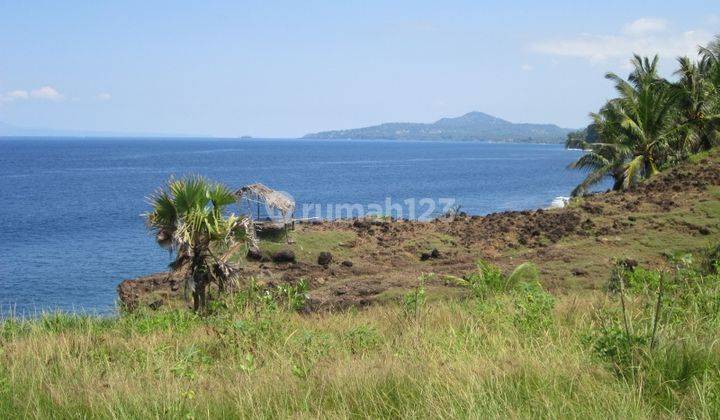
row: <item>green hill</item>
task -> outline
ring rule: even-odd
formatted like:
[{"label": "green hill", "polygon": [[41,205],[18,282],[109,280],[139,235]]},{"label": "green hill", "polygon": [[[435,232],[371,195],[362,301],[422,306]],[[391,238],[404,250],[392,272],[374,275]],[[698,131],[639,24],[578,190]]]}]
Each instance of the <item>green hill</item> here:
[{"label": "green hill", "polygon": [[524,143],[563,143],[571,130],[551,124],[514,123],[480,112],[471,112],[457,118],[443,118],[433,123],[402,123],[396,122],[361,128],[329,131],[307,134],[302,138],[321,139],[386,139],[409,140],[442,140],[465,141],[471,140],[480,141]]}]

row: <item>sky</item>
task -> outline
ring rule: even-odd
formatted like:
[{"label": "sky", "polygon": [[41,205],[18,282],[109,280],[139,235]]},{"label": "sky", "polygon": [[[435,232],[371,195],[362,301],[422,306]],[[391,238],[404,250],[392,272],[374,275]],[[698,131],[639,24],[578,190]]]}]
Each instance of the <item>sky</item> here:
[{"label": "sky", "polygon": [[585,4],[575,1],[320,1],[66,1],[0,0],[0,122],[23,127],[139,133],[162,133],[213,136],[295,137],[318,131],[366,126],[391,121],[426,122],[479,110],[514,122],[554,123],[564,127],[582,127],[589,122],[588,114],[613,95],[612,85],[602,77],[608,70],[626,76],[631,53],[661,54],[661,71],[670,78],[677,56],[693,53],[720,31],[720,1],[604,1]]}]

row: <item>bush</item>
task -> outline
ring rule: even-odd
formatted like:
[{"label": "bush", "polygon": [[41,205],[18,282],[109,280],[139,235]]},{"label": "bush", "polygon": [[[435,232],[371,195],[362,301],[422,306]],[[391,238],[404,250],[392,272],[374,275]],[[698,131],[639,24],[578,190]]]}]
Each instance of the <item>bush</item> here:
[{"label": "bush", "polygon": [[513,293],[513,299],[515,310],[514,322],[517,328],[524,332],[535,332],[545,330],[551,326],[553,322],[552,312],[555,304],[555,300],[553,296],[544,290],[540,283],[536,281],[530,282],[520,282],[517,286]]},{"label": "bush", "polygon": [[[615,310],[605,310],[595,314],[601,322],[587,334],[586,339],[600,358],[610,362],[617,373],[642,385],[641,390],[644,396],[667,410],[674,410],[679,402],[679,393],[689,392],[691,388],[704,381],[713,389],[710,394],[720,391],[719,381],[706,382],[708,377],[720,377],[720,354],[716,349],[717,331],[720,326],[720,276],[712,273],[711,267],[701,259],[697,263],[692,255],[686,254],[672,260],[677,269],[672,275],[639,267],[630,270],[621,268],[614,271],[611,283],[619,285],[622,280],[626,288],[616,296],[623,299]],[[620,287],[609,287],[616,290]]]},{"label": "bush", "polygon": [[592,343],[592,347],[598,356],[611,363],[617,373],[623,376],[630,374],[635,364],[635,356],[638,347],[646,345],[648,341],[646,337],[630,333],[625,330],[620,320],[615,319],[610,325],[604,326],[593,331],[586,339]]}]

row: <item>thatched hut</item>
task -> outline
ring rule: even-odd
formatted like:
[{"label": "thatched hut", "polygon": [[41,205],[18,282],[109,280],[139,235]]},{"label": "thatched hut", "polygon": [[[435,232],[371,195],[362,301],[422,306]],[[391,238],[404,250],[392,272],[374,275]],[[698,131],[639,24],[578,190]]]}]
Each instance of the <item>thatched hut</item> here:
[{"label": "thatched hut", "polygon": [[[242,208],[245,203],[248,207],[249,215],[253,220],[254,224],[258,231],[282,228],[287,234],[287,228],[293,224],[293,219],[295,208],[295,201],[287,195],[281,192],[272,189],[260,183],[256,183],[244,186],[235,191],[234,194],[237,200],[239,207]],[[266,213],[266,217],[261,219],[261,207],[264,206]],[[253,208],[255,208],[255,215],[253,218]]]}]

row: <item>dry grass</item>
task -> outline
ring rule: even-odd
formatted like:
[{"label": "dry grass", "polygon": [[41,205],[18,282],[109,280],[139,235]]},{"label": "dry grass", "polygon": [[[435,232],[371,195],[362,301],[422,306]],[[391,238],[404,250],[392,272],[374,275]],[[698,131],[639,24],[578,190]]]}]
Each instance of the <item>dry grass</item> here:
[{"label": "dry grass", "polygon": [[525,417],[607,417],[708,416],[717,412],[718,378],[707,372],[693,378],[693,386],[674,396],[670,411],[635,385],[614,373],[585,340],[593,325],[593,313],[616,304],[599,292],[558,298],[554,311],[540,327],[526,323],[518,310],[517,297],[502,295],[489,300],[437,301],[422,307],[417,316],[407,314],[401,305],[376,306],[362,311],[305,315],[258,307],[232,300],[215,314],[203,318],[178,310],[105,319],[67,315],[49,315],[32,321],[8,320],[1,325],[2,343],[0,350],[0,417],[60,418],[237,417]]}]

